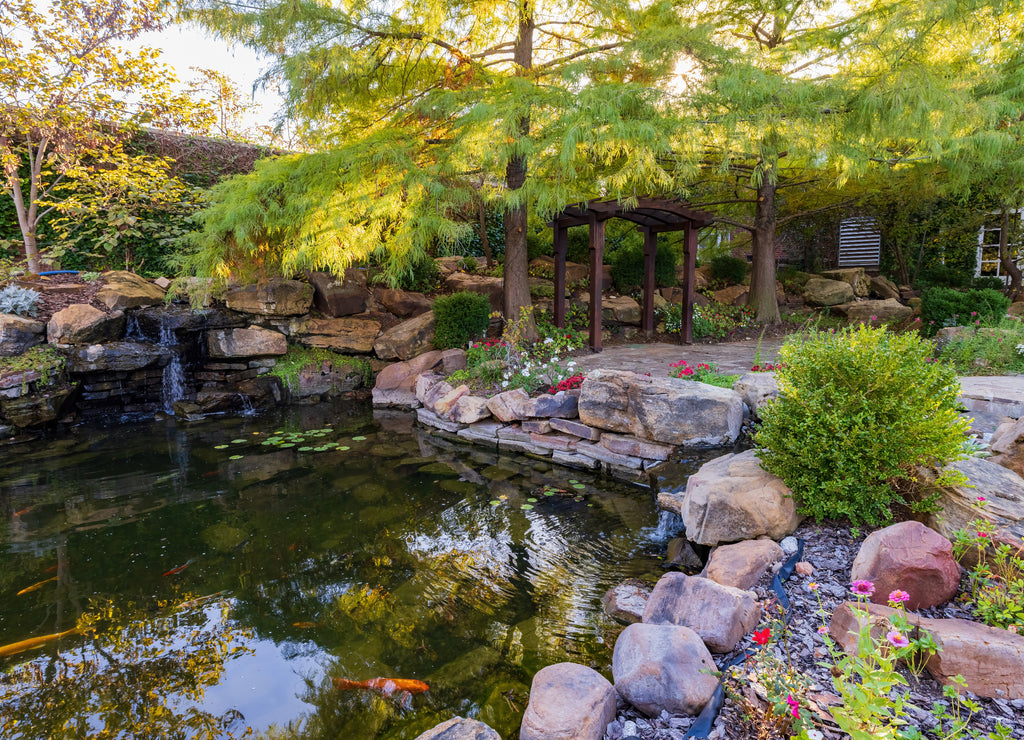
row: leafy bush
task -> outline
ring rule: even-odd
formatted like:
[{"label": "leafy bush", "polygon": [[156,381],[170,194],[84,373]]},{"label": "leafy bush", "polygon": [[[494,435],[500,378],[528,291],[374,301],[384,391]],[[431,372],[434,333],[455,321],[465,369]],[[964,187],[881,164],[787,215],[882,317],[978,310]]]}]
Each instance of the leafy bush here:
[{"label": "leafy bush", "polygon": [[567,249],[567,261],[574,262],[580,264],[589,264],[589,231],[587,227],[568,228]]},{"label": "leafy bush", "polygon": [[489,324],[490,304],[489,298],[485,295],[467,292],[461,292],[439,297],[432,304],[435,318],[435,333],[433,344],[440,349],[463,347],[471,340],[483,336]]},{"label": "leafy bush", "polygon": [[1024,326],[1016,319],[1005,318],[994,326],[967,328],[960,329],[962,333],[945,342],[936,355],[937,359],[951,363],[960,374],[1004,374],[1024,372],[1024,357],[1019,348],[1024,342]]},{"label": "leafy bush", "polygon": [[8,285],[0,290],[0,313],[9,314],[15,314],[21,316],[37,316],[37,304],[41,294],[35,290],[14,285]]},{"label": "leafy bush", "polygon": [[762,410],[762,424],[754,438],[764,469],[781,477],[794,493],[801,512],[819,519],[848,517],[855,523],[879,524],[891,520],[895,504],[919,509],[924,504],[913,499],[914,468],[918,465],[939,464],[960,456],[968,422],[958,417],[959,384],[953,367],[930,361],[931,345],[914,334],[898,335],[863,325],[834,332],[812,332],[802,339],[788,341],[779,352],[783,367],[777,373],[781,396]]},{"label": "leafy bush", "polygon": [[[619,249],[610,256],[611,274],[614,287],[620,293],[626,293],[642,285],[644,274],[644,262],[643,245],[629,244]],[[669,245],[660,245],[655,258],[655,284],[660,287],[675,286],[675,253]]]},{"label": "leafy bush", "polygon": [[727,375],[719,373],[717,365],[713,363],[699,363],[695,366],[690,366],[684,359],[670,365],[669,377],[693,381],[730,389],[739,376],[735,375]]},{"label": "leafy bush", "polygon": [[953,545],[957,559],[962,562],[967,558],[974,561],[974,565],[966,568],[975,612],[986,624],[1019,633],[1024,630],[1024,549],[995,539],[996,525],[982,514],[987,503],[984,497],[978,497],[976,505],[979,510],[979,518],[971,522],[967,530],[959,530],[955,533]]},{"label": "leafy bush", "polygon": [[425,255],[419,260],[411,265],[408,271],[399,276],[396,287],[407,291],[430,292],[437,288],[439,277],[439,270],[435,261],[429,255]]},{"label": "leafy bush", "polygon": [[936,264],[924,270],[918,276],[914,286],[920,289],[924,289],[932,287],[964,288],[971,284],[972,280],[971,272],[963,266],[954,266],[942,264]]},{"label": "leafy bush", "polygon": [[1005,316],[1011,300],[995,290],[987,289],[963,292],[950,288],[929,288],[923,292],[921,308],[922,332],[928,336],[933,336],[941,327],[968,324],[976,321],[987,322],[997,322]]},{"label": "leafy bush", "polygon": [[971,283],[971,287],[976,290],[980,290],[989,289],[1001,292],[1006,289],[1006,284],[1002,278],[994,276],[982,276],[975,277]]},{"label": "leafy bush", "polygon": [[747,274],[748,264],[744,259],[734,257],[730,255],[721,255],[711,259],[710,263],[711,275],[712,280],[723,285],[734,285],[742,283]]}]

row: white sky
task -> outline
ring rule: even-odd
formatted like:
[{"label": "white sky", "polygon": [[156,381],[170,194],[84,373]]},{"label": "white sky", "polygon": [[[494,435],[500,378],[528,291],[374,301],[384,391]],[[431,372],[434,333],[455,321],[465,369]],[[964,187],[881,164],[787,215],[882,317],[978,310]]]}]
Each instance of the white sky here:
[{"label": "white sky", "polygon": [[161,61],[174,69],[178,77],[183,83],[195,76],[189,67],[201,67],[217,70],[227,75],[242,94],[253,99],[262,109],[253,122],[270,125],[281,100],[273,90],[258,90],[253,98],[253,83],[269,65],[269,61],[258,57],[252,50],[239,46],[231,47],[221,40],[210,37],[202,30],[192,25],[170,25],[163,30],[143,35],[137,41],[138,45],[162,50]]}]

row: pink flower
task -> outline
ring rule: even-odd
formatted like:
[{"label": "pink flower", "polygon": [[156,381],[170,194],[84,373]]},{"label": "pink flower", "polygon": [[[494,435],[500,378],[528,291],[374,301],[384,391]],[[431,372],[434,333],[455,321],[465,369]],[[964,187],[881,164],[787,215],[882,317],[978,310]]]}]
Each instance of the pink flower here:
[{"label": "pink flower", "polygon": [[875,588],[872,582],[864,580],[856,580],[851,585],[851,591],[856,595],[869,597],[874,594]]},{"label": "pink flower", "polygon": [[893,605],[909,601],[910,596],[907,592],[900,590],[895,590],[889,594],[888,601]]},{"label": "pink flower", "polygon": [[978,537],[982,538],[986,538],[988,535],[988,533],[979,531],[976,533]]},{"label": "pink flower", "polygon": [[887,633],[886,638],[894,647],[906,647],[909,645],[909,641],[906,637],[896,630],[892,630]]},{"label": "pink flower", "polygon": [[828,627],[824,625],[822,625],[817,628],[817,632],[822,635],[824,635],[828,633]]},{"label": "pink flower", "polygon": [[813,591],[817,591],[818,589],[818,585],[816,582],[812,582],[808,584],[808,586],[809,590]]},{"label": "pink flower", "polygon": [[791,713],[793,717],[799,717],[799,702],[790,695],[788,695],[785,701],[789,704]]},{"label": "pink flower", "polygon": [[986,497],[982,496],[978,496],[976,500],[980,503],[984,503],[986,501]]}]

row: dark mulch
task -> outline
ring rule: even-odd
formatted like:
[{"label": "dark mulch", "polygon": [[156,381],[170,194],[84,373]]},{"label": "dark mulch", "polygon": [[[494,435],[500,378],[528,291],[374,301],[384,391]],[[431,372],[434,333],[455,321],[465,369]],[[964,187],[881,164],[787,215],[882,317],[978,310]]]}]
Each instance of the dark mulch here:
[{"label": "dark mulch", "polygon": [[110,313],[105,306],[94,299],[101,286],[98,281],[85,281],[79,275],[63,274],[62,275],[42,276],[18,280],[17,284],[37,291],[41,294],[37,306],[36,320],[47,322],[54,313],[74,304],[88,304],[98,309]]}]

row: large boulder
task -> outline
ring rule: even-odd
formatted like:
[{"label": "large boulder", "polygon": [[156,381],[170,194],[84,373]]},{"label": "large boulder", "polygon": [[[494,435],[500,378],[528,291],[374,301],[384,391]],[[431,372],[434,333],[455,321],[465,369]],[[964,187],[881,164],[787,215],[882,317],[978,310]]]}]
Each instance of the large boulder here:
[{"label": "large boulder", "polygon": [[420,354],[434,349],[432,342],[434,337],[435,325],[435,319],[432,311],[428,311],[399,324],[386,331],[377,338],[373,345],[374,351],[379,358],[386,360],[408,360]]},{"label": "large boulder", "polygon": [[775,374],[771,372],[751,372],[743,375],[734,382],[732,387],[741,397],[753,416],[758,416],[758,412],[764,405],[778,397],[779,393],[779,387]]},{"label": "large boulder", "polygon": [[487,399],[483,397],[470,395],[462,395],[455,403],[450,412],[450,417],[452,421],[462,424],[472,424],[492,416],[487,404]]},{"label": "large boulder", "polygon": [[555,394],[545,394],[532,399],[523,407],[523,418],[545,418],[556,417],[564,419],[570,419],[576,417],[578,412],[578,397],[573,394],[561,391]]},{"label": "large boulder", "polygon": [[102,285],[95,298],[110,310],[124,310],[163,304],[165,291],[143,278],[133,273],[125,271],[111,271],[103,274],[100,278]]},{"label": "large boulder", "polygon": [[659,716],[662,711],[692,715],[698,714],[712,697],[718,685],[718,680],[710,673],[717,670],[713,658],[701,639],[691,628],[681,626],[646,624],[640,623],[626,627],[615,642],[612,670],[616,689],[622,697],[647,716]]},{"label": "large boulder", "polygon": [[738,284],[725,287],[716,291],[712,294],[715,301],[724,305],[736,306],[745,304],[749,290],[748,286]]},{"label": "large boulder", "polygon": [[353,318],[332,318],[330,319],[308,319],[297,326],[292,335],[297,342],[305,346],[329,349],[336,352],[365,354],[373,352],[374,342],[380,331],[381,324],[376,320]]},{"label": "large boulder", "polygon": [[385,309],[396,316],[404,318],[411,318],[431,310],[432,301],[423,294],[418,292],[405,291],[398,289],[384,289],[381,293],[380,301]]},{"label": "large boulder", "polygon": [[111,341],[119,338],[123,334],[126,321],[123,311],[116,311],[109,315],[87,304],[73,304],[53,314],[46,327],[47,341],[51,344],[90,344]]},{"label": "large boulder", "polygon": [[653,377],[620,370],[599,369],[591,372],[584,381],[579,400],[579,416],[582,423],[591,427],[631,434],[641,438],[674,445],[697,446],[713,446],[731,444],[739,435],[743,417],[742,400],[734,391],[691,381],[672,378]]},{"label": "large boulder", "polygon": [[658,495],[659,506],[682,516],[688,539],[700,544],[715,545],[766,536],[776,541],[792,533],[801,520],[790,490],[780,478],[763,470],[754,450],[748,450],[742,453],[725,455],[706,463],[688,479],[684,494],[663,492]]},{"label": "large boulder", "polygon": [[845,282],[849,284],[857,297],[867,297],[869,294],[871,283],[863,267],[855,267],[851,268],[843,268],[821,272],[821,277],[826,279]]},{"label": "large boulder", "polygon": [[572,663],[559,663],[543,668],[534,676],[530,692],[530,699],[523,718],[519,736],[520,740],[601,740],[609,723],[614,719],[616,710],[616,691],[614,686],[592,668]]},{"label": "large boulder", "polygon": [[905,521],[874,531],[865,539],[852,565],[850,581],[862,580],[871,581],[876,589],[870,600],[878,604],[886,604],[890,593],[897,590],[905,591],[911,597],[905,604],[906,608],[915,610],[937,606],[949,600],[956,594],[960,580],[960,567],[954,558],[951,541],[917,521]]},{"label": "large boulder", "polygon": [[13,314],[0,314],[0,357],[8,357],[20,355],[32,347],[44,343],[46,339],[46,326],[43,322]]},{"label": "large boulder", "polygon": [[993,433],[990,440],[990,449],[994,453],[990,460],[1010,470],[1019,475],[1024,475],[1024,418],[1004,422]]},{"label": "large boulder", "polygon": [[875,298],[884,300],[891,299],[900,299],[900,294],[899,287],[886,277],[880,275],[870,277],[870,285],[869,294]]},{"label": "large boulder", "polygon": [[725,586],[703,577],[694,577],[678,572],[669,572],[660,578],[647,601],[642,620],[647,624],[669,624],[688,627],[696,632],[712,653],[727,653],[734,649],[738,642],[757,625],[762,613],[753,592]]},{"label": "large boulder", "polygon": [[313,303],[322,314],[329,317],[342,317],[360,313],[366,310],[367,300],[369,296],[365,270],[358,268],[347,268],[341,277],[324,272],[309,272],[306,276],[313,288]]},{"label": "large boulder", "polygon": [[[955,685],[954,677],[963,676],[968,690],[981,697],[1014,700],[1024,699],[1024,635],[962,619],[929,619],[911,613],[906,615],[909,624],[927,633],[936,644],[936,651],[925,664],[926,669],[935,680],[945,685]],[[830,635],[844,651],[851,655],[856,655],[861,620],[870,620],[872,638],[878,641],[884,640],[892,617],[896,610],[882,605],[845,602],[834,609],[829,628]]]},{"label": "large boulder", "polygon": [[477,720],[455,717],[419,735],[415,740],[501,740],[500,735],[489,726]]},{"label": "large boulder", "polygon": [[602,301],[602,316],[604,321],[624,324],[639,325],[641,318],[641,308],[638,302],[629,296],[605,296]]},{"label": "large boulder", "polygon": [[487,400],[487,406],[491,413],[498,421],[505,422],[517,421],[527,418],[526,410],[531,400],[523,389],[518,388],[495,395]]},{"label": "large boulder", "polygon": [[130,371],[151,367],[164,367],[172,358],[172,351],[167,347],[146,343],[128,342],[120,341],[103,344],[77,345],[67,352],[67,370],[72,373]]},{"label": "large boulder", "polygon": [[251,357],[284,355],[287,350],[287,341],[284,335],[279,332],[257,326],[245,328],[219,329],[207,333],[207,347],[210,358]]},{"label": "large boulder", "polygon": [[307,283],[293,280],[273,279],[265,282],[238,287],[228,290],[224,298],[227,308],[244,313],[265,316],[295,316],[308,313],[313,301],[314,289]]},{"label": "large boulder", "polygon": [[0,416],[15,426],[21,428],[47,423],[58,418],[65,403],[74,390],[72,386],[63,386],[13,398],[0,398]]},{"label": "large boulder", "polygon": [[849,303],[833,307],[837,312],[856,322],[879,324],[892,321],[901,321],[913,315],[913,310],[896,299],[891,298],[884,300],[866,300]]},{"label": "large boulder", "polygon": [[918,477],[926,493],[938,493],[937,511],[928,515],[926,523],[933,529],[950,540],[958,530],[970,529],[973,521],[980,519],[995,525],[994,542],[1005,542],[1016,548],[1024,537],[1024,479],[1009,469],[983,458],[970,457],[947,464],[944,469],[961,473],[968,479],[963,485],[935,486],[936,471],[929,469],[918,469]]},{"label": "large boulder", "polygon": [[784,559],[785,553],[777,543],[769,539],[756,539],[718,547],[712,552],[708,560],[704,574],[706,578],[722,585],[744,590],[753,588],[772,565]]},{"label": "large boulder", "polygon": [[500,311],[502,307],[503,285],[503,278],[471,274],[460,272],[454,272],[445,279],[444,286],[447,291],[453,292],[470,292],[485,295],[489,298],[491,311]]},{"label": "large boulder", "polygon": [[855,296],[853,287],[847,282],[814,277],[808,280],[804,287],[803,294],[804,301],[810,305],[817,306],[833,306],[850,302],[854,300]]},{"label": "large boulder", "polygon": [[429,373],[441,364],[443,356],[440,350],[432,350],[407,361],[391,364],[378,373],[372,393],[373,405],[411,406],[416,402],[415,391],[416,378],[423,373]]},{"label": "large boulder", "polygon": [[293,397],[302,398],[326,396],[331,397],[358,389],[363,385],[364,377],[362,368],[355,364],[340,360],[336,362],[325,360],[301,368],[296,376],[293,387],[288,388]]}]

